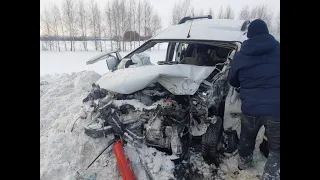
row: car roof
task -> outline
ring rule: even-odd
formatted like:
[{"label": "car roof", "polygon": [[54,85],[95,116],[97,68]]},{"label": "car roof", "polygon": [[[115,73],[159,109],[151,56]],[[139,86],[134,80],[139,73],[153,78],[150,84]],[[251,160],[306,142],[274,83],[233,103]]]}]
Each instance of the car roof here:
[{"label": "car roof", "polygon": [[[172,26],[164,30],[150,39],[151,40],[205,40],[226,41],[235,41],[242,42],[247,39],[245,32],[247,31],[241,31],[241,27],[242,27],[245,20],[221,19],[200,19],[194,20],[185,22],[185,23]],[[190,29],[190,36],[191,37],[187,38],[189,30]],[[190,27],[191,25],[191,30]]]}]

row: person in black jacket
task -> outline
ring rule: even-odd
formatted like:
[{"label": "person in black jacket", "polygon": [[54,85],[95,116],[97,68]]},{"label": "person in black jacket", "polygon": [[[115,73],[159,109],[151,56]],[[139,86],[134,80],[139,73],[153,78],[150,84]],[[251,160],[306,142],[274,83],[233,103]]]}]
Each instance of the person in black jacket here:
[{"label": "person in black jacket", "polygon": [[240,88],[240,98],[242,103],[241,108],[242,112],[241,119],[241,131],[239,145],[239,163],[238,168],[241,170],[248,168],[252,165],[252,157],[255,146],[256,135],[263,124],[266,130],[266,134],[268,141],[269,156],[264,169],[263,179],[267,180],[272,179],[280,179],[280,44],[269,32],[267,25],[263,20],[258,19],[253,21],[252,21],[248,28],[247,36],[248,40],[244,41],[240,50],[235,56],[231,64],[231,68],[229,72],[228,81],[232,86]]}]

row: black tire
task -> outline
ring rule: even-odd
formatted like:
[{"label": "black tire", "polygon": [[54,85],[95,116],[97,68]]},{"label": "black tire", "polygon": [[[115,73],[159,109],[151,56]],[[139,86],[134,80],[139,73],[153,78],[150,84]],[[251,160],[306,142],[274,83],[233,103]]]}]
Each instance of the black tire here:
[{"label": "black tire", "polygon": [[223,134],[224,138],[221,138],[224,140],[222,140],[224,144],[224,152],[228,153],[232,153],[238,149],[239,140],[238,138],[237,131],[233,130],[226,130],[228,131],[224,131]]},{"label": "black tire", "polygon": [[217,120],[215,124],[210,124],[206,132],[202,137],[202,155],[205,161],[210,164],[213,163],[216,165],[218,165],[218,146],[220,141],[222,130],[222,120],[221,118],[217,116]]}]

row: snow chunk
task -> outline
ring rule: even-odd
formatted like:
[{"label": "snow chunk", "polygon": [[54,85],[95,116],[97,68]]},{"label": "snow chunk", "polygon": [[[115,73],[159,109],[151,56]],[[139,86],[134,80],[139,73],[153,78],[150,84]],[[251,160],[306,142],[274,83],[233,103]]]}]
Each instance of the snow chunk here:
[{"label": "snow chunk", "polygon": [[[143,145],[139,151],[139,153],[134,149],[136,148],[130,145],[126,145],[128,146],[125,146],[125,151],[133,165],[133,169],[136,176],[138,180],[149,179],[145,176],[147,176],[146,171],[143,166],[142,163],[146,163],[147,165],[148,170],[153,178],[154,179],[161,180],[165,180],[176,179],[173,174],[174,168],[174,163],[171,161],[169,156],[165,155],[165,153],[159,151],[154,148],[148,147]],[[140,157],[139,159],[139,154],[140,152]],[[140,160],[141,158],[142,162]]]}]

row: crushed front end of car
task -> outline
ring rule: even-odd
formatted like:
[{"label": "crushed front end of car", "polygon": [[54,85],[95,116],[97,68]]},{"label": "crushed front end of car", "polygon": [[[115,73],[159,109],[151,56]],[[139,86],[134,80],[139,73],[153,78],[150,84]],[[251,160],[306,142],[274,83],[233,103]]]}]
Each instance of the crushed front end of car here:
[{"label": "crushed front end of car", "polygon": [[228,137],[223,131],[224,102],[228,93],[229,86],[227,81],[227,77],[229,68],[229,61],[219,64],[212,67],[177,64],[173,65],[145,66],[133,68],[121,69],[103,76],[97,83],[92,85],[92,89],[88,96],[83,100],[84,104],[90,108],[91,119],[91,123],[85,127],[85,134],[93,138],[100,138],[110,134],[117,136],[123,135],[124,140],[128,138],[158,149],[175,158],[171,159],[176,163],[176,176],[186,177],[192,174],[189,163],[190,152],[196,152],[200,153],[205,161],[209,164],[219,165],[219,160],[220,154],[228,149],[227,145]]}]

